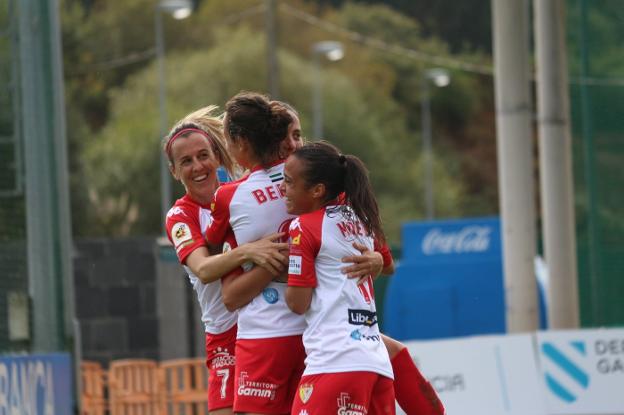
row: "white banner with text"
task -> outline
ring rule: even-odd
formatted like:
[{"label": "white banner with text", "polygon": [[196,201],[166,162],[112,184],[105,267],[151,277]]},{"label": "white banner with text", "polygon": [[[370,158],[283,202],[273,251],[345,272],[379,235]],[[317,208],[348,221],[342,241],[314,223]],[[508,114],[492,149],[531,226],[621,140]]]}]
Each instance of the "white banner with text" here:
[{"label": "white banner with text", "polygon": [[483,415],[579,415],[624,414],[624,329],[595,329],[597,330],[542,331],[530,334],[482,336],[432,341],[409,341],[405,343],[418,367],[435,388],[444,404],[448,415],[478,414]]}]

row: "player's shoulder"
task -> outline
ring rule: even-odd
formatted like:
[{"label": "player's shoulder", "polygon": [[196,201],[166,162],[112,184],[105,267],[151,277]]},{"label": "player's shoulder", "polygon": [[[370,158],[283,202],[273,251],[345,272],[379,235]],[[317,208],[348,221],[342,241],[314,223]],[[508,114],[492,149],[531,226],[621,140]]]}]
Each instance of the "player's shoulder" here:
[{"label": "player's shoulder", "polygon": [[177,200],[167,213],[166,217],[168,221],[172,219],[181,219],[188,218],[189,220],[195,217],[200,208],[199,204],[191,199],[187,194],[181,198]]},{"label": "player's shoulder", "polygon": [[199,219],[201,206],[189,197],[186,196],[177,200],[173,207],[168,211],[166,219],[166,231],[168,236],[172,243],[177,247],[182,243],[186,242],[192,239],[193,233],[200,232],[199,226]]},{"label": "player's shoulder", "polygon": [[240,186],[248,180],[248,176],[245,176],[237,180],[224,183],[219,186],[215,192],[215,200],[222,200],[231,198],[232,196]]},{"label": "player's shoulder", "polygon": [[247,176],[240,179],[222,184],[216,189],[213,200],[210,207],[212,211],[218,212],[223,209],[228,207],[240,185],[245,182]]},{"label": "player's shoulder", "polygon": [[325,209],[323,208],[311,212],[302,214],[296,217],[291,221],[290,226],[290,230],[298,230],[302,231],[304,229],[320,229],[324,218],[325,213]]}]

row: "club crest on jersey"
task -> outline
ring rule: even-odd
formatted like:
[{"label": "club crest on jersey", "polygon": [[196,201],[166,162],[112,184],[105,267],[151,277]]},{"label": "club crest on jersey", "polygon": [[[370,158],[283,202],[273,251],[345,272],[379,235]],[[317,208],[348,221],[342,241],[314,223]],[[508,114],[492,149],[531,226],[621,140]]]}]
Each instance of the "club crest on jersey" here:
[{"label": "club crest on jersey", "polygon": [[271,304],[275,304],[278,300],[279,296],[278,291],[274,288],[265,288],[262,293],[263,297],[267,303]]},{"label": "club crest on jersey", "polygon": [[313,392],[313,385],[311,384],[302,384],[299,388],[299,395],[300,399],[304,404],[307,403],[311,396]]},{"label": "club crest on jersey", "polygon": [[182,243],[188,242],[192,242],[192,236],[187,224],[182,222],[177,222],[172,228],[171,234],[174,245],[177,249]]}]

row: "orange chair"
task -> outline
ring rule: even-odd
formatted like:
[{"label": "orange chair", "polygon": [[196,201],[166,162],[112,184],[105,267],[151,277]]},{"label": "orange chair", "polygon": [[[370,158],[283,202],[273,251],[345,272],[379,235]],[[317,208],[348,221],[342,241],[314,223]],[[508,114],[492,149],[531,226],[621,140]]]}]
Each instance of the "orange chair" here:
[{"label": "orange chair", "polygon": [[106,377],[106,373],[98,362],[90,361],[81,361],[81,415],[104,415],[106,410],[107,405],[105,393]]},{"label": "orange chair", "polygon": [[161,362],[159,370],[161,387],[163,389],[165,398],[162,408],[162,415],[208,415],[207,400],[208,371],[205,365],[205,360],[201,358],[194,359],[178,359]]},{"label": "orange chair", "polygon": [[158,366],[155,361],[146,359],[127,359],[125,360],[111,361],[108,374],[109,380],[110,415],[159,415],[160,399],[160,394],[158,376]]}]

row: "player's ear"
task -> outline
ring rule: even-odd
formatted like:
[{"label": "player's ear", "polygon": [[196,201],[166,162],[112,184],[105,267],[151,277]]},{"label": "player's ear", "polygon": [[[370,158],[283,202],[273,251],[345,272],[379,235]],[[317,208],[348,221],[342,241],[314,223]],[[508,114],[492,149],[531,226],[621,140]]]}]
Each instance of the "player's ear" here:
[{"label": "player's ear", "polygon": [[313,185],[311,189],[311,193],[314,199],[322,199],[324,198],[326,193],[326,189],[325,184],[321,183],[316,183],[318,184]]}]

